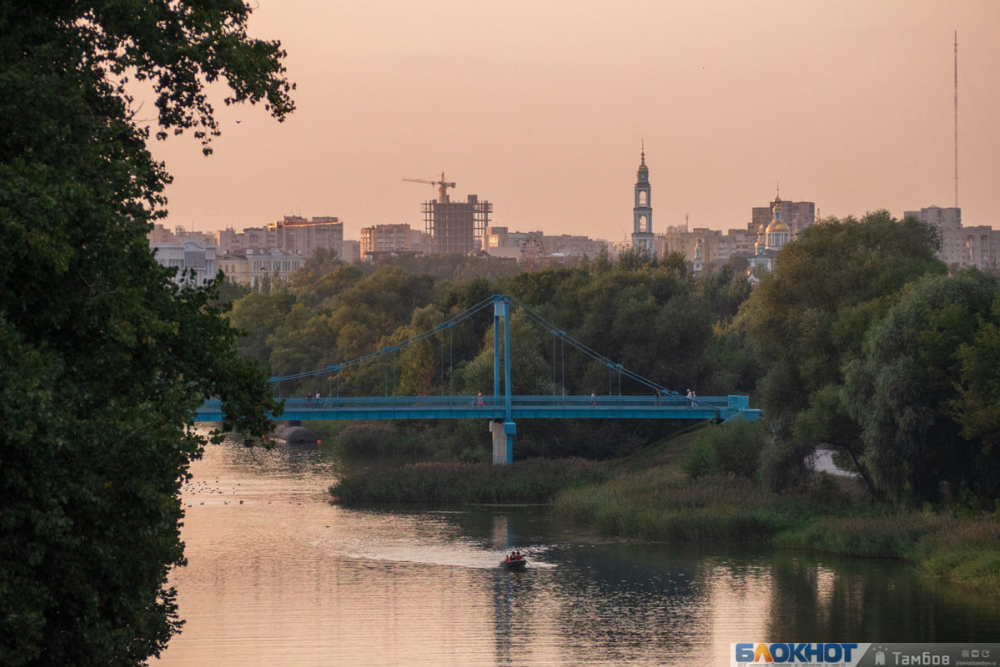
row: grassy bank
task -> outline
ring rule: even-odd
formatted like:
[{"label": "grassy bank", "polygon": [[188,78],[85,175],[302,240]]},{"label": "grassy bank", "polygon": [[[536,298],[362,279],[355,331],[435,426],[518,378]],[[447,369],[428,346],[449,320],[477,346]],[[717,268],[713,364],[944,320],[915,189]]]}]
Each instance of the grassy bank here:
[{"label": "grassy bank", "polygon": [[1000,520],[995,516],[957,518],[946,514],[895,512],[886,511],[868,516],[823,517],[812,520],[805,525],[779,534],[774,543],[786,546],[807,548],[841,555],[897,558],[910,561],[925,571],[941,578],[995,594],[1000,594]]},{"label": "grassy bank", "polygon": [[342,502],[514,503],[546,503],[551,501],[559,491],[605,481],[609,476],[608,466],[583,459],[563,459],[557,460],[533,459],[506,466],[495,466],[479,463],[419,463],[396,467],[373,467],[341,480],[329,489],[333,497]]},{"label": "grassy bank", "polygon": [[1000,595],[1000,517],[995,515],[957,516],[945,510],[919,512],[900,510],[864,501],[848,490],[844,481],[820,474],[810,488],[796,494],[775,494],[751,479],[704,463],[706,458],[718,461],[717,450],[699,434],[693,434],[645,451],[636,461],[619,463],[617,474],[603,483],[562,491],[553,502],[553,511],[563,520],[590,527],[601,535],[647,540],[696,543],[721,542],[756,542],[794,549],[804,549],[844,556],[904,559],[935,576]]}]

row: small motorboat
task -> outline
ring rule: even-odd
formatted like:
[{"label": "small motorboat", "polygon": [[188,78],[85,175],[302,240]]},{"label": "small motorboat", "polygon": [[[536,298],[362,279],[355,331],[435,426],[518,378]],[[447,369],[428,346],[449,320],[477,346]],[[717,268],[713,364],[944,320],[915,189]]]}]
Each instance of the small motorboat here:
[{"label": "small motorboat", "polygon": [[528,562],[522,558],[521,559],[513,560],[506,559],[500,562],[500,566],[506,570],[512,572],[521,572],[525,571]]}]

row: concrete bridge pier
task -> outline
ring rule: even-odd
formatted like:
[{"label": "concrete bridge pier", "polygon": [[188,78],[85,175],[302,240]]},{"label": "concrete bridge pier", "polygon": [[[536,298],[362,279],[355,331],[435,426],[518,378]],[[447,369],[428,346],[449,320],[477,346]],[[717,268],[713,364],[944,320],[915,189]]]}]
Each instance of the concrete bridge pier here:
[{"label": "concrete bridge pier", "polygon": [[489,426],[492,437],[492,461],[494,465],[503,465],[512,463],[513,459],[513,438],[516,433],[516,424],[512,421],[507,421],[491,420]]}]

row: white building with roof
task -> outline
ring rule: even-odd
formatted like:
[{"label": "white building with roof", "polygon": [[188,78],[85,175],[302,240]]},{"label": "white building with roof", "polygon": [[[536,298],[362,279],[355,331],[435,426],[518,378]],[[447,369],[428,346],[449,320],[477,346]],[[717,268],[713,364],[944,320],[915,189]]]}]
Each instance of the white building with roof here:
[{"label": "white building with roof", "polygon": [[306,258],[296,253],[287,253],[278,249],[264,250],[247,249],[249,250],[228,253],[219,259],[220,268],[227,278],[238,284],[244,285],[256,290],[269,290],[277,283],[287,281],[293,273],[304,266]]},{"label": "white building with roof", "polygon": [[181,285],[198,286],[205,285],[216,277],[218,272],[217,263],[217,246],[205,246],[193,240],[187,240],[179,243],[151,243],[150,247],[154,254],[157,262],[163,266],[177,269],[173,278],[174,282]]}]

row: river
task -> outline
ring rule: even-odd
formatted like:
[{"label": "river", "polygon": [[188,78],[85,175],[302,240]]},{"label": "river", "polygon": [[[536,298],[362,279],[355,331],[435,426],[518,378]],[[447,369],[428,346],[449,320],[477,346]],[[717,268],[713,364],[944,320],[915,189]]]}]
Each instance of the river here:
[{"label": "river", "polygon": [[[717,547],[696,549],[601,540],[553,523],[542,508],[474,507],[438,508],[391,507],[345,508],[330,504],[327,489],[341,470],[336,459],[320,450],[250,451],[226,444],[212,447],[191,467],[194,477],[181,494],[187,512],[182,530],[189,565],[171,573],[184,626],[154,667],[286,665],[432,665],[436,667],[488,665],[617,665],[728,664],[732,642],[906,642],[996,641],[1000,634],[1000,601],[924,578],[897,562],[838,559],[807,554]],[[512,545],[527,555],[531,566],[524,574],[506,573],[496,566]]]}]

